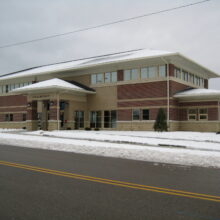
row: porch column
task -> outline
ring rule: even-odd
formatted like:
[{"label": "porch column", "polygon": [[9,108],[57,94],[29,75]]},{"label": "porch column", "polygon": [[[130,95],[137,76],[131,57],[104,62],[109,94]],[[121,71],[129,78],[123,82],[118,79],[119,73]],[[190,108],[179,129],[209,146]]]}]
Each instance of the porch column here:
[{"label": "porch column", "polygon": [[30,101],[29,103],[28,101],[27,110],[27,119],[26,123],[27,125],[27,129],[28,131],[37,130],[37,122],[38,124],[37,117],[37,101]]},{"label": "porch column", "polygon": [[51,130],[58,130],[60,126],[60,111],[59,107],[60,109],[59,102],[56,100],[50,100],[49,118],[48,123],[48,128],[49,132]]}]

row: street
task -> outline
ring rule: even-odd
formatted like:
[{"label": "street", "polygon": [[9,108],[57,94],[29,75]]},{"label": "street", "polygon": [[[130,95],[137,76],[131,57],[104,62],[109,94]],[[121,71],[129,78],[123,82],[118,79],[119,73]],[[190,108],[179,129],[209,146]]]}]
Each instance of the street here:
[{"label": "street", "polygon": [[191,167],[147,162],[123,159],[103,157],[88,155],[63,152],[7,146],[0,146],[0,219],[4,220],[49,219],[81,219],[148,219],[152,220],[157,219],[217,220],[220,220],[220,170],[213,168]]}]

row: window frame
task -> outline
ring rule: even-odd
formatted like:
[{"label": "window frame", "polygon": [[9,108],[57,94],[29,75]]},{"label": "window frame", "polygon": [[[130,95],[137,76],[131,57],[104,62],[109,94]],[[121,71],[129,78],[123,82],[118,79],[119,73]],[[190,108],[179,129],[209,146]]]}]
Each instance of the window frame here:
[{"label": "window frame", "polygon": [[[141,109],[132,109],[132,121],[140,121],[141,119]],[[135,117],[134,112],[137,111],[139,112],[138,117],[138,119],[136,119],[135,120],[134,115]]]},{"label": "window frame", "polygon": [[[188,121],[196,121],[197,120],[198,110],[199,109],[193,108],[189,108],[187,112],[187,115]],[[190,113],[190,110],[195,110],[195,113]],[[190,119],[190,116],[195,116],[195,119]]]}]

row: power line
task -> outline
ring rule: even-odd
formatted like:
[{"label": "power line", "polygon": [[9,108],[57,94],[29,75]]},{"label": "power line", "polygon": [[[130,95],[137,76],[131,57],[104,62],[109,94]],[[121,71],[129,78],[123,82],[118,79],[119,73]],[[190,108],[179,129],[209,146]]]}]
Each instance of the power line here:
[{"label": "power line", "polygon": [[45,40],[62,36],[86,31],[99,28],[116,24],[134,20],[154,15],[172,11],[200,4],[210,1],[212,0],[202,0],[204,1],[200,1],[193,3],[187,4],[175,7],[162,10],[150,13],[137,16],[119,20],[107,23],[89,27],[75,30],[63,33],[47,36],[26,41],[9,44],[4,45],[0,46],[0,49],[12,47],[20,45],[22,45]]}]

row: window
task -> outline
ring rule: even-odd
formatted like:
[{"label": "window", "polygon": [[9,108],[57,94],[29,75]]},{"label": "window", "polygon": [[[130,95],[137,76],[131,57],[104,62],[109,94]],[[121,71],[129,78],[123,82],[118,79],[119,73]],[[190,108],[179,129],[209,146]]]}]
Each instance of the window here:
[{"label": "window", "polygon": [[108,83],[113,82],[117,82],[117,72],[106,72],[105,75],[105,82]]},{"label": "window", "polygon": [[117,72],[112,72],[111,75],[111,82],[117,82]]},{"label": "window", "polygon": [[22,114],[22,121],[26,121],[26,114]]},{"label": "window", "polygon": [[13,121],[13,114],[6,114],[5,117],[5,121]]},{"label": "window", "polygon": [[131,80],[135,80],[139,78],[138,69],[132,69],[130,70],[125,70],[124,73],[124,80],[126,81]]},{"label": "window", "polygon": [[132,119],[135,120],[140,120],[140,109],[133,109],[132,112]]},{"label": "window", "polygon": [[142,120],[149,120],[149,109],[143,109],[142,112]]},{"label": "window", "polygon": [[155,66],[150,67],[148,68],[149,78],[153,78],[157,77],[157,67]]},{"label": "window", "polygon": [[102,73],[98,73],[97,76],[97,83],[103,83],[103,74]]},{"label": "window", "polygon": [[197,118],[197,109],[189,109],[188,112],[188,120],[196,120]]},{"label": "window", "polygon": [[180,78],[181,80],[181,72],[179,68],[174,68],[174,75],[176,78]]},{"label": "window", "polygon": [[8,93],[9,91],[9,87],[10,86],[6,85],[6,89],[5,92]]},{"label": "window", "polygon": [[131,80],[131,77],[130,70],[125,70],[124,73],[124,79],[125,81],[130,80]]},{"label": "window", "polygon": [[138,70],[136,69],[132,69],[131,72],[131,79],[134,80],[138,79],[139,78],[138,74]]},{"label": "window", "polygon": [[166,77],[166,65],[163,65],[159,66],[159,76],[162,77]]},{"label": "window", "polygon": [[114,110],[110,111],[104,111],[104,128],[116,128],[116,111]]},{"label": "window", "polygon": [[105,75],[105,82],[110,83],[111,81],[111,73],[110,72],[106,72]]},{"label": "window", "polygon": [[96,78],[96,74],[92,74],[91,77],[91,84],[96,84],[97,83]]},{"label": "window", "polygon": [[75,129],[82,128],[84,128],[84,111],[75,111],[74,117],[75,125]]},{"label": "window", "polygon": [[101,116],[101,111],[91,111],[90,114],[90,127],[93,128],[101,128],[101,121],[102,123]]},{"label": "window", "polygon": [[182,71],[183,76],[183,80],[186,81],[188,81],[188,72],[184,71]]},{"label": "window", "polygon": [[148,68],[147,67],[145,68],[141,68],[141,77],[142,79],[149,78],[148,72]]},{"label": "window", "polygon": [[199,120],[207,120],[208,118],[208,116],[207,109],[199,109]]}]

